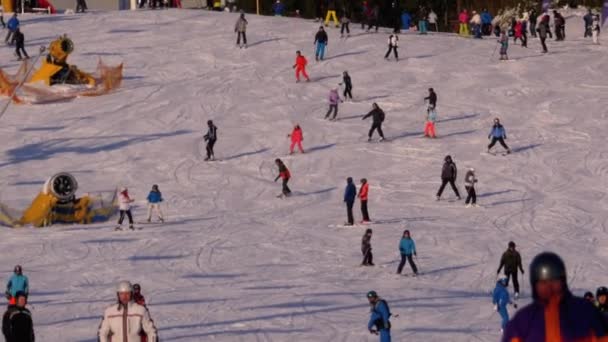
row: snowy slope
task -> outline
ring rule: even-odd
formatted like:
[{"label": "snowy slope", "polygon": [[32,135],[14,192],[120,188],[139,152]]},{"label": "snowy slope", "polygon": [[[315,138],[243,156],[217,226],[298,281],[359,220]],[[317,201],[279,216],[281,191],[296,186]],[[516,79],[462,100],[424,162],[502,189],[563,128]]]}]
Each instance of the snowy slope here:
[{"label": "snowy slope", "polygon": [[[394,313],[393,334],[395,341],[498,341],[499,317],[492,313],[490,294],[500,256],[509,240],[516,240],[526,265],[537,252],[549,249],[565,256],[573,289],[578,293],[604,284],[608,253],[602,244],[607,230],[608,148],[605,144],[608,58],[606,46],[593,46],[583,38],[580,17],[569,18],[567,42],[549,44],[550,54],[541,57],[539,43],[532,39],[527,50],[511,45],[511,62],[501,63],[489,58],[496,44],[494,38],[480,41],[448,35],[422,37],[409,34],[400,36],[400,63],[383,61],[388,34],[365,35],[354,25],[352,38],[340,42],[337,31],[331,28],[328,60],[315,64],[312,43],[317,24],[302,20],[249,16],[249,50],[234,48],[233,14],[171,11],[94,13],[81,16],[26,17],[22,24],[30,51],[67,31],[77,48],[70,61],[84,70],[94,70],[99,55],[109,64],[125,62],[124,86],[111,95],[48,105],[10,107],[0,126],[2,153],[0,160],[1,202],[23,209],[35,197],[44,180],[55,172],[68,171],[77,176],[82,193],[128,186],[139,203],[134,214],[143,221],[146,196],[151,184],[158,184],[166,199],[167,225],[146,225],[142,232],[113,232],[113,223],[40,229],[0,230],[0,247],[6,278],[14,264],[21,263],[31,282],[31,300],[38,338],[42,341],[94,341],[103,308],[114,301],[114,284],[123,279],[140,282],[163,341],[375,341],[367,332],[368,308],[364,294],[373,288],[388,300]],[[364,228],[340,229],[327,227],[344,222],[343,190],[347,176],[369,179],[375,268],[360,268],[360,241]],[[447,188],[442,203],[434,200],[444,155],[451,153],[460,169],[459,186],[467,166],[477,169],[480,209],[464,209]],[[281,185],[271,182],[276,174],[273,159],[287,155],[288,133],[296,122],[303,127],[307,154],[284,158],[294,177],[290,185],[297,195],[287,200],[276,199]],[[424,275],[418,278],[397,276],[398,242],[404,227],[411,230],[418,247],[419,266]],[[343,70],[352,73],[355,102],[341,105],[338,123],[323,121],[328,91],[339,82]],[[504,122],[514,154],[506,157],[483,155],[492,119],[497,116]],[[365,137],[371,122],[359,120],[375,100],[387,113],[385,132],[392,142],[368,144]],[[438,140],[422,140],[426,88],[434,86],[439,96]],[[218,162],[205,163],[202,136],[208,118],[219,126]],[[309,73],[315,82],[295,84],[292,66],[296,49],[301,49],[310,61]],[[4,68],[17,69],[10,48],[0,51]],[[524,279],[522,303],[529,301],[529,285]]]}]

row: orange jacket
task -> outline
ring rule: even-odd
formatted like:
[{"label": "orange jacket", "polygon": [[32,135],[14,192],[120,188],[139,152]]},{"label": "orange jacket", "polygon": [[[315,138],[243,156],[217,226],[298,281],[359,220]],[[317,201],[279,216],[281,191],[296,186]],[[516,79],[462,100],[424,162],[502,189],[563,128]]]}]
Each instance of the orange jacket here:
[{"label": "orange jacket", "polygon": [[305,57],[301,55],[297,57],[296,58],[296,63],[295,61],[296,68],[300,69],[301,68],[305,68],[306,64],[307,66],[307,61]]},{"label": "orange jacket", "polygon": [[369,186],[367,182],[361,186],[358,196],[361,200],[368,200],[368,190]]}]

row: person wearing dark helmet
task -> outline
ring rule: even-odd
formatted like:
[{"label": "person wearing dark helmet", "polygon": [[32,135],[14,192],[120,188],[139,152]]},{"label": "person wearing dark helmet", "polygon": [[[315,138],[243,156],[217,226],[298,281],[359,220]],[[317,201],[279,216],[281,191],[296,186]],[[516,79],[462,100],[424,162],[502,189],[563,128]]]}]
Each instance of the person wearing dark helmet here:
[{"label": "person wearing dark helmet", "polygon": [[21,265],[16,265],[14,268],[14,272],[7,283],[5,295],[9,302],[9,305],[16,305],[16,294],[19,292],[23,292],[27,298],[29,291],[29,282],[27,276],[23,275],[23,270]]},{"label": "person wearing dark helmet", "polygon": [[592,292],[588,291],[584,294],[583,298],[591,303],[595,305],[596,304],[595,299],[595,298]]},{"label": "person wearing dark helmet", "polygon": [[207,125],[208,123],[208,130],[207,134],[204,135],[204,139],[207,143],[206,148],[207,156],[204,161],[214,160],[215,159],[214,155],[214,151],[213,149],[215,144],[217,140],[217,128],[214,124],[212,120],[208,120]]},{"label": "person wearing dark helmet", "polygon": [[444,164],[442,170],[441,177],[442,183],[437,193],[436,197],[437,201],[440,201],[443,191],[449,182],[459,201],[461,199],[460,195],[455,183],[457,176],[457,168],[450,155],[447,155],[444,159]]},{"label": "person wearing dark helmet", "polygon": [[16,295],[16,301],[15,305],[11,305],[7,310],[3,316],[2,325],[2,329],[6,342],[34,342],[35,340],[33,322],[31,312],[25,307],[27,302],[27,296],[24,292],[20,291]]},{"label": "person wearing dark helmet", "polygon": [[391,342],[391,336],[390,334],[391,324],[389,320],[391,315],[388,303],[383,299],[379,297],[376,291],[369,291],[367,294],[368,301],[371,307],[370,313],[371,311],[370,319],[368,323],[368,329],[370,333],[380,336],[380,342]]},{"label": "person wearing dark helmet", "polygon": [[497,276],[504,266],[504,273],[507,280],[506,287],[508,287],[509,280],[513,278],[514,296],[516,300],[519,296],[519,292],[518,269],[521,271],[522,275],[524,274],[520,253],[515,249],[517,245],[511,240],[508,244],[508,248],[503,254],[501,258],[499,267],[497,271]]},{"label": "person wearing dark helmet", "polygon": [[529,274],[533,297],[533,302],[518,311],[514,318],[508,323],[501,341],[503,342],[608,342],[608,324],[599,311],[589,302],[572,294],[568,287],[566,269],[564,262],[557,254],[550,252],[543,252],[536,256],[530,264]]},{"label": "person wearing dark helmet", "polygon": [[[145,300],[145,298],[141,292],[141,288],[140,284],[136,283],[137,284],[133,284],[133,301],[138,304],[142,306],[147,308]],[[141,339],[140,342],[147,342],[147,334],[143,331],[141,331],[140,334]]]},{"label": "person wearing dark helmet", "polygon": [[376,102],[372,104],[373,109],[361,119],[364,120],[368,118],[368,117],[372,117],[372,125],[368,133],[368,142],[372,140],[372,137],[375,130],[377,130],[380,137],[380,141],[384,141],[385,139],[382,129],[382,124],[385,119],[385,114],[383,110],[379,106]]},{"label": "person wearing dark helmet", "polygon": [[603,286],[597,289],[596,294],[596,306],[608,321],[608,288],[607,288]]}]

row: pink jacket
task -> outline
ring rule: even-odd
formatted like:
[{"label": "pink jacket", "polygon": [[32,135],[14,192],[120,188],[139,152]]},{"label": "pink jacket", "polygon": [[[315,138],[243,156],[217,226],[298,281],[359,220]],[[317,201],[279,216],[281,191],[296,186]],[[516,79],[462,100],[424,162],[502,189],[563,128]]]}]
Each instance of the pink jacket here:
[{"label": "pink jacket", "polygon": [[469,18],[468,14],[466,10],[463,10],[459,15],[459,22],[462,23],[468,23],[469,19]]},{"label": "pink jacket", "polygon": [[329,103],[332,105],[337,105],[340,99],[338,92],[336,89],[332,89],[331,91],[330,89],[329,99]]}]

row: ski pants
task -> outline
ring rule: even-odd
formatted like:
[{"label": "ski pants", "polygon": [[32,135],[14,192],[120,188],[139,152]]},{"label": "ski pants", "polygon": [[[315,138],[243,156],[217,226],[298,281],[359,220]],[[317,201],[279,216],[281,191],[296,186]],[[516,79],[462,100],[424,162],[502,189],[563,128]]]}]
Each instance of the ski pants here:
[{"label": "ski pants", "polygon": [[518,279],[518,275],[517,270],[514,272],[505,272],[505,276],[507,277],[507,286],[510,279],[512,278],[513,282],[514,292],[519,293],[520,288]]},{"label": "ski pants", "polygon": [[395,59],[399,59],[398,58],[397,46],[395,46],[389,45],[387,53],[385,54],[385,58],[387,59],[392,51],[393,51]]},{"label": "ski pants", "polygon": [[530,32],[532,37],[536,37],[537,36],[536,31],[536,23],[532,22],[530,22]]},{"label": "ski pants", "polygon": [[349,23],[342,23],[341,28],[341,35],[343,35],[345,30],[348,33],[346,34],[350,34],[349,25]]},{"label": "ski pants", "polygon": [[134,224],[132,214],[130,209],[128,210],[120,210],[120,216],[118,222],[119,226],[120,224],[121,226],[125,216],[125,214],[128,218],[130,226]]},{"label": "ski pants", "polygon": [[297,144],[297,146],[302,154],[303,153],[304,153],[302,146],[302,145],[301,141],[292,141],[290,147],[290,153],[292,153],[294,152],[294,148]]},{"label": "ski pants", "polygon": [[391,338],[390,331],[389,329],[380,329],[379,332],[380,342],[391,342]]},{"label": "ski pants", "polygon": [[85,0],[77,0],[76,13],[81,12],[83,13],[88,9]]},{"label": "ski pants", "polygon": [[153,211],[154,211],[157,213],[158,217],[161,221],[163,220],[163,216],[160,203],[149,203],[148,206],[148,211],[147,220],[150,222]]},{"label": "ski pants", "polygon": [[214,151],[213,149],[216,142],[216,140],[214,139],[212,140],[208,140],[206,147],[207,157],[208,158],[214,157]]},{"label": "ski pants", "polygon": [[366,247],[368,248],[362,248],[363,259],[362,264],[366,265],[367,264],[372,264],[373,262],[372,248],[370,247]]},{"label": "ski pants", "polygon": [[318,59],[323,60],[324,58],[325,49],[326,45],[325,43],[318,42],[316,48],[315,57]]},{"label": "ski pants", "polygon": [[336,11],[334,10],[328,10],[326,16],[325,22],[325,26],[328,26],[330,20],[333,20],[335,24],[336,27],[339,27],[339,23],[337,18]]},{"label": "ski pants", "polygon": [[593,30],[592,33],[593,43],[595,44],[599,44],[599,31],[597,30]]},{"label": "ski pants", "polygon": [[504,141],[504,140],[501,136],[500,138],[494,137],[492,137],[491,143],[488,146],[488,150],[489,150],[497,143],[495,142],[499,142],[504,149],[509,150],[509,148]]},{"label": "ski pants", "polygon": [[433,121],[427,121],[425,126],[424,133],[425,136],[436,138],[435,129],[435,125]]},{"label": "ski pants", "polygon": [[354,202],[352,201],[346,201],[347,211],[347,222],[352,225],[354,224],[353,210]]},{"label": "ski pants", "polygon": [[346,100],[347,96],[348,98],[349,96],[352,101],[353,96],[352,98],[352,87],[347,87],[349,86],[345,87],[345,89],[343,93],[343,96]]},{"label": "ski pants", "polygon": [[548,38],[544,37],[540,37],[541,44],[543,49],[543,52],[548,52],[547,46],[546,45],[546,39]]},{"label": "ski pants", "polygon": [[508,312],[506,306],[500,306],[498,309],[498,313],[499,313],[502,319],[501,326],[503,330],[505,329],[507,324],[509,320],[509,317]]},{"label": "ski pants", "polygon": [[455,184],[455,180],[453,179],[442,179],[442,183],[438,191],[437,196],[438,197],[440,197],[441,196],[444,189],[448,183],[450,184],[457,197],[460,197],[459,192]]},{"label": "ski pants", "polygon": [[426,20],[420,20],[418,24],[419,28],[419,33],[422,34],[426,34],[427,32],[427,24]]},{"label": "ski pants", "polygon": [[290,187],[289,189],[288,184],[289,178],[283,178],[282,181],[282,191],[283,195],[289,195],[291,192]]},{"label": "ski pants", "polygon": [[475,38],[480,39],[482,38],[481,24],[476,24],[473,26],[473,30]]},{"label": "ski pants", "polygon": [[417,267],[413,260],[413,255],[411,254],[401,254],[401,259],[400,263],[398,267],[397,273],[401,274],[401,273],[406,262],[407,261],[408,261],[412,269],[412,270],[415,274],[418,272]]},{"label": "ski pants", "polygon": [[241,36],[243,40],[243,42],[246,46],[247,44],[246,32],[238,32],[237,43],[237,45],[240,45]]},{"label": "ski pants", "polygon": [[372,19],[368,20],[368,26],[367,31],[369,31],[374,25],[375,27],[375,31],[377,32],[379,27],[378,20],[379,19]]},{"label": "ski pants", "polygon": [[368,134],[368,136],[371,140],[374,131],[377,130],[380,137],[384,138],[384,135],[382,129],[382,123],[380,122],[374,122],[371,127]]},{"label": "ski pants", "polygon": [[366,200],[361,200],[361,207],[362,217],[363,221],[370,221],[368,210],[368,204],[367,206],[368,201]]},{"label": "ski pants", "polygon": [[472,186],[470,187],[465,187],[465,188],[467,192],[467,197],[465,201],[465,204],[470,204],[468,203],[476,204],[476,200],[477,196],[476,195],[476,191],[474,187]]},{"label": "ski pants", "polygon": [[482,24],[482,34],[486,36],[490,36],[491,35],[492,27],[491,22],[490,24],[486,23],[484,24]]},{"label": "ski pants", "polygon": [[330,104],[328,112],[326,114],[325,119],[329,118],[330,115],[333,109],[333,117],[330,119],[335,120],[338,112],[338,105],[336,104]]},{"label": "ski pants", "polygon": [[19,58],[20,60],[22,57],[21,52],[23,52],[23,55],[26,57],[24,58],[29,58],[28,54],[27,53],[24,48],[23,44],[18,44],[15,52]]},{"label": "ski pants", "polygon": [[469,31],[468,24],[466,23],[460,23],[459,28],[459,34],[462,36],[467,36],[469,35]]},{"label": "ski pants", "polygon": [[9,29],[5,39],[6,44],[12,44],[12,40],[14,32],[15,31],[13,31]]},{"label": "ski pants", "polygon": [[296,75],[296,80],[299,81],[300,79],[300,72],[308,81],[309,79],[309,77],[306,71],[305,67],[296,67],[295,73]]}]

